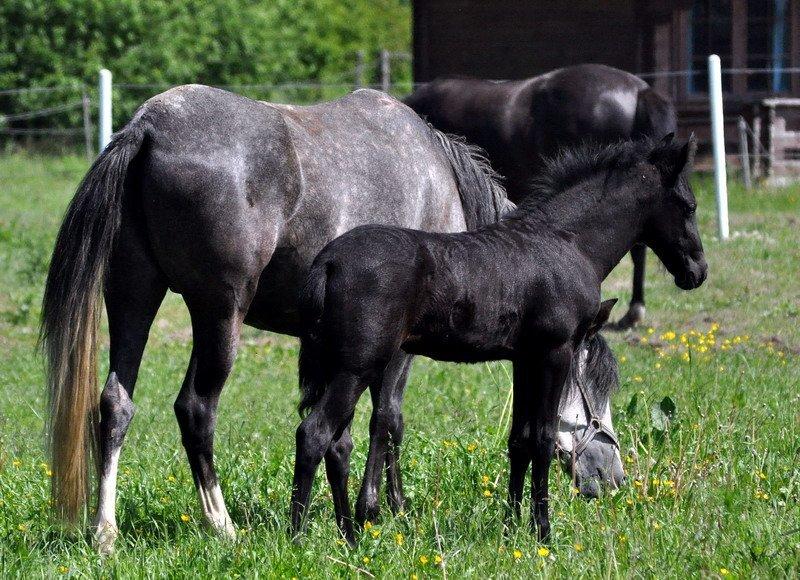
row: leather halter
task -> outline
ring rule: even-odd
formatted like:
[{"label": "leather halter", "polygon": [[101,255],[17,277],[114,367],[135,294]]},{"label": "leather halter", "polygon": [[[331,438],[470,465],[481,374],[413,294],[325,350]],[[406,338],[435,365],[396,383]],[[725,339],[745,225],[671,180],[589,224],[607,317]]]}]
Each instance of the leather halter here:
[{"label": "leather halter", "polygon": [[575,432],[573,429],[573,446],[571,451],[564,449],[556,441],[556,449],[559,454],[568,454],[572,456],[573,462],[578,457],[595,438],[599,434],[603,434],[610,439],[613,445],[619,450],[620,446],[617,438],[612,429],[604,424],[601,416],[596,410],[592,399],[588,393],[582,376],[575,377],[589,421],[583,434],[576,442],[575,437]]}]

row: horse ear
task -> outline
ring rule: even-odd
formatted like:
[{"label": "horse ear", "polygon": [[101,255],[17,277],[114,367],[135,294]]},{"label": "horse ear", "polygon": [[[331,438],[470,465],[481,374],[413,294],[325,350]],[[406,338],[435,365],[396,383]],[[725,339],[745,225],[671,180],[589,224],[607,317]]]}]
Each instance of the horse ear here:
[{"label": "horse ear", "polygon": [[598,311],[594,319],[588,328],[586,336],[588,338],[599,332],[609,319],[612,310],[618,299],[614,298],[602,302]]},{"label": "horse ear", "polygon": [[659,169],[662,175],[664,184],[668,189],[672,189],[677,184],[678,180],[683,173],[691,171],[697,149],[697,141],[693,132],[688,141],[676,151],[675,147],[665,143],[666,137],[655,147],[650,159]]},{"label": "horse ear", "polygon": [[675,133],[673,132],[669,132],[661,139],[659,144],[662,145],[669,145],[674,141]]}]

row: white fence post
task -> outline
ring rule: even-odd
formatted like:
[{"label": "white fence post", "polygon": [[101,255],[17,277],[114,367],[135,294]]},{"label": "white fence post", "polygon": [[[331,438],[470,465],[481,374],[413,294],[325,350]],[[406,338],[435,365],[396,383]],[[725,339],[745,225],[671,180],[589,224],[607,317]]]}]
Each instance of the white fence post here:
[{"label": "white fence post", "polygon": [[719,237],[722,241],[728,239],[729,231],[726,171],[725,146],[721,69],[721,63],[718,55],[709,55],[708,60],[709,84],[709,93],[713,150],[713,156],[715,179]]},{"label": "white fence post", "polygon": [[111,140],[112,130],[112,75],[110,71],[106,69],[101,69],[99,75],[99,152],[102,152]]}]

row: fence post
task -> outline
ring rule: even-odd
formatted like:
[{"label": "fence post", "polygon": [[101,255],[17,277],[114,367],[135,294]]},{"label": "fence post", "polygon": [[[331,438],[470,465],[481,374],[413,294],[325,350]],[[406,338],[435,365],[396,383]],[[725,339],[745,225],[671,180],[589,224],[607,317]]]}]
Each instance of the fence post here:
[{"label": "fence post", "polygon": [[380,53],[381,86],[381,91],[388,93],[390,89],[390,54],[387,50],[383,49]]},{"label": "fence post", "polygon": [[355,88],[360,89],[364,87],[364,76],[365,54],[364,50],[359,50],[356,52],[355,77]]},{"label": "fence post", "polygon": [[741,116],[740,116],[737,123],[739,139],[739,151],[741,160],[742,174],[744,184],[747,190],[752,189],[751,171],[747,132],[747,125],[745,119]]},{"label": "fence post", "polygon": [[111,139],[112,131],[112,75],[110,71],[106,69],[101,69],[99,75],[99,154],[103,151]]},{"label": "fence post", "polygon": [[725,144],[721,70],[721,63],[718,55],[709,55],[708,60],[709,84],[709,93],[711,116],[713,152],[719,237],[722,241],[728,239],[729,233],[725,152]]},{"label": "fence post", "polygon": [[84,91],[82,95],[83,122],[84,134],[85,148],[87,159],[91,161],[93,157],[92,144],[92,132],[90,112],[90,100],[88,94]]}]

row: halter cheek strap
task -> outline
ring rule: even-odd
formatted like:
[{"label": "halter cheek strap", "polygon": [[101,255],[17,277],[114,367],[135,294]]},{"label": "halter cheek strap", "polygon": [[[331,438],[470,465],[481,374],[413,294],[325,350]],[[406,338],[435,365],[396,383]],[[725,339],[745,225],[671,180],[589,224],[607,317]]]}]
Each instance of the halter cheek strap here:
[{"label": "halter cheek strap", "polygon": [[[617,438],[612,429],[607,426],[603,423],[602,417],[597,411],[594,406],[593,400],[589,397],[582,377],[576,377],[577,383],[589,420],[587,427],[580,438],[573,444],[572,455],[576,457],[581,454],[600,432],[610,439],[613,445],[619,450],[620,446]],[[557,445],[558,450],[562,452],[566,451]]]}]

